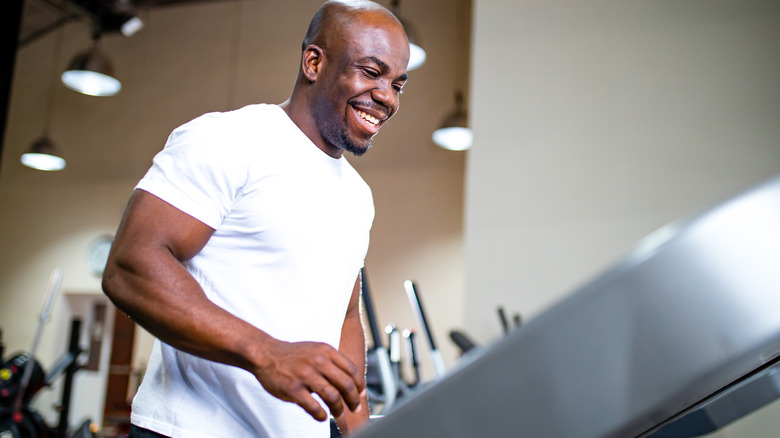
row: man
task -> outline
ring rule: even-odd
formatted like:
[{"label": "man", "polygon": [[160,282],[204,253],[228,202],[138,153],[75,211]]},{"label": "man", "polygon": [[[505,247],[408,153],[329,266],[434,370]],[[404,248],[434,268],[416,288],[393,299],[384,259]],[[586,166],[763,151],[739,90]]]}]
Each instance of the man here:
[{"label": "man", "polygon": [[328,410],[344,433],[350,433],[369,419],[365,388],[365,340],[359,313],[360,271],[365,255],[374,212],[370,190],[343,157],[344,150],[362,155],[381,126],[397,111],[409,56],[408,41],[400,23],[389,11],[373,2],[361,1],[328,1],[316,12],[304,41],[299,73],[290,99],[279,105],[253,105],[227,113],[208,113],[176,129],[133,194],[116,235],[103,280],[104,291],[116,305],[155,336],[156,341],[144,381],[133,403],[131,437],[328,437]]}]

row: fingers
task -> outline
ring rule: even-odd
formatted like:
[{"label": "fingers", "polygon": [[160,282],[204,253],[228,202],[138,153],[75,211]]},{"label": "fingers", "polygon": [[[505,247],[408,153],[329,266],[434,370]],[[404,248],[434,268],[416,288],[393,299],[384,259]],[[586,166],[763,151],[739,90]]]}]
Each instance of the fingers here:
[{"label": "fingers", "polygon": [[312,392],[317,394],[329,408],[332,415],[335,417],[341,416],[344,412],[345,406],[344,401],[344,397],[340,391],[326,379],[323,378],[310,388]]},{"label": "fingers", "polygon": [[[332,410],[331,401],[340,406],[342,399],[351,411],[355,411],[360,408],[361,395],[364,390],[364,380],[353,363],[339,354],[332,362],[322,364],[321,370],[323,375],[327,380],[328,385],[323,390],[324,393],[317,392],[320,396]],[[340,415],[342,411],[334,412],[334,415]]]},{"label": "fingers", "polygon": [[[288,380],[284,376],[278,381],[273,381],[276,376],[263,376],[260,381],[261,383],[270,394],[282,400],[294,403],[298,405],[314,418],[319,421],[324,421],[328,419],[328,414],[322,407],[320,402],[312,396],[318,392],[310,389],[310,385],[304,384],[303,381],[283,381]],[[319,392],[323,391],[324,385],[320,385]],[[333,407],[330,412],[334,412]]]},{"label": "fingers", "polygon": [[365,388],[364,370],[359,369],[356,365],[345,356],[337,353],[334,362],[339,367],[351,377],[358,391],[363,391]]},{"label": "fingers", "polygon": [[271,365],[263,367],[256,375],[261,384],[273,395],[281,399],[296,403],[314,418],[320,421],[327,421],[327,413],[313,395],[314,393],[327,405],[334,417],[339,417],[345,412],[345,408],[355,412],[361,409],[361,397],[365,395],[365,384],[363,374],[349,359],[327,344],[313,343],[282,343],[268,353],[274,358]]},{"label": "fingers", "polygon": [[[300,399],[294,402],[300,406],[310,415],[317,420],[322,422],[327,420],[328,416],[327,412],[323,409],[319,402],[307,391],[305,391],[300,395]],[[331,413],[333,410],[331,407]]]}]

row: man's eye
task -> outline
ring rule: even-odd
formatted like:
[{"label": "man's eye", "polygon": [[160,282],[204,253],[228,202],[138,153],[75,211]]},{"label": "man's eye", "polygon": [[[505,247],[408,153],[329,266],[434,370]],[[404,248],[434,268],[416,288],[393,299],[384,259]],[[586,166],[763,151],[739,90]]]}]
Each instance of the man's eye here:
[{"label": "man's eye", "polygon": [[403,94],[403,88],[402,86],[394,85],[393,87],[397,94]]},{"label": "man's eye", "polygon": [[364,73],[368,76],[372,78],[376,78],[379,77],[379,72],[376,71],[371,69],[364,69]]}]

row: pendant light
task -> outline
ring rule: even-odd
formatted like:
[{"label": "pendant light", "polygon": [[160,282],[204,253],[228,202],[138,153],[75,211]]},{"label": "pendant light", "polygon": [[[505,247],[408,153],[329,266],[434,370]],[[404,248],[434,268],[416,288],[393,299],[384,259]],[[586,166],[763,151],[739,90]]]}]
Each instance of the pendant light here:
[{"label": "pendant light", "polygon": [[400,0],[393,0],[391,6],[391,11],[402,24],[406,32],[410,47],[410,56],[407,68],[408,71],[418,68],[423,65],[426,59],[426,52],[422,47],[419,35],[415,27],[407,20],[401,17],[400,13]]},{"label": "pendant light", "polygon": [[456,9],[456,40],[457,54],[451,61],[453,67],[449,70],[454,73],[456,86],[455,97],[455,109],[445,117],[439,128],[433,132],[432,136],[434,143],[445,149],[456,151],[463,151],[471,148],[473,141],[473,132],[468,126],[468,118],[462,90],[468,89],[469,55],[468,26],[470,14],[468,10],[470,7],[469,2],[458,2]]},{"label": "pendant light", "polygon": [[44,171],[58,171],[64,169],[66,165],[66,161],[61,157],[53,143],[45,133],[44,135],[34,142],[29,151],[23,154],[20,159],[22,164],[31,168]]},{"label": "pendant light", "polygon": [[112,96],[118,93],[121,89],[121,82],[113,77],[113,70],[111,64],[99,48],[100,34],[97,32],[93,39],[92,46],[86,51],[76,55],[70,63],[68,69],[62,74],[61,79],[64,84],[69,88],[80,93],[93,96]]},{"label": "pendant light", "polygon": [[47,100],[44,116],[44,124],[43,135],[34,142],[28,152],[23,153],[20,160],[23,165],[34,169],[46,171],[56,171],[61,170],[66,166],[66,162],[59,153],[56,147],[50,138],[48,134],[53,103],[53,97],[55,89],[54,84],[56,73],[56,66],[58,62],[62,43],[62,32],[60,32],[56,41],[51,70]]},{"label": "pendant light", "polygon": [[473,139],[473,135],[467,124],[467,114],[464,108],[463,101],[463,97],[461,91],[456,91],[455,96],[455,108],[443,121],[440,128],[435,131],[432,136],[434,142],[441,147],[445,149],[459,151],[470,149]]}]

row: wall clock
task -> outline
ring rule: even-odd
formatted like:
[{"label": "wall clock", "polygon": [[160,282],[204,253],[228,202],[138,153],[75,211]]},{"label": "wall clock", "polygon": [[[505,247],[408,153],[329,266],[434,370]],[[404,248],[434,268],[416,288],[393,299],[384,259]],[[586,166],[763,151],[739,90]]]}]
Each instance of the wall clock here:
[{"label": "wall clock", "polygon": [[103,272],[104,272],[110,249],[113,242],[113,237],[109,235],[102,235],[92,242],[89,248],[87,259],[89,270],[95,275],[102,276]]}]

